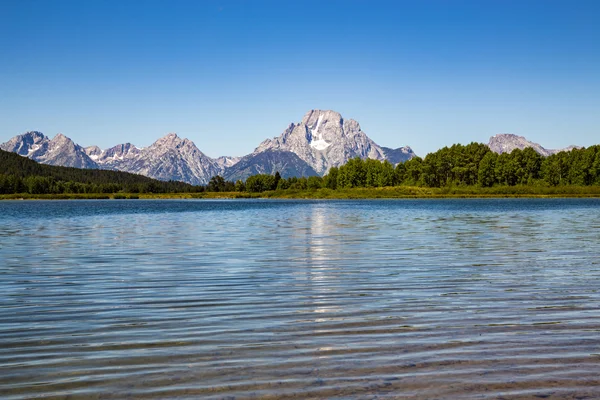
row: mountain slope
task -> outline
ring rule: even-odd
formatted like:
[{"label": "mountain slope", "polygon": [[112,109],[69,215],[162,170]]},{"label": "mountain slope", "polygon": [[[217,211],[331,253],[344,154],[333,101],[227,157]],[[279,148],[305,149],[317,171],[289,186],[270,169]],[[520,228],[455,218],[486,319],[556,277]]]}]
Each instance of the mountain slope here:
[{"label": "mountain slope", "polygon": [[318,175],[316,171],[294,153],[285,151],[273,150],[268,149],[259,153],[247,155],[234,165],[224,171],[224,178],[231,181],[244,180],[252,175],[261,174],[274,174],[278,171],[283,178],[305,176],[305,177]]}]

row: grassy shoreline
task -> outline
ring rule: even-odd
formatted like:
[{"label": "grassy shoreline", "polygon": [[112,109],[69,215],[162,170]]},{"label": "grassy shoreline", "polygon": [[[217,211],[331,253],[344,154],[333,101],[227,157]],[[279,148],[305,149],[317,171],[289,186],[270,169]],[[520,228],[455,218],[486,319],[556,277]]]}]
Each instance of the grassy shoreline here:
[{"label": "grassy shoreline", "polygon": [[0,200],[56,200],[79,199],[222,199],[258,198],[269,199],[384,199],[405,198],[422,199],[433,198],[557,198],[563,197],[586,198],[600,198],[600,186],[568,186],[546,187],[516,186],[503,186],[487,188],[471,187],[455,187],[433,188],[410,186],[399,186],[397,187],[369,188],[354,188],[334,190],[329,189],[291,190],[270,191],[259,193],[237,192],[168,193],[139,193],[91,194],[29,194],[25,193],[0,195]]}]

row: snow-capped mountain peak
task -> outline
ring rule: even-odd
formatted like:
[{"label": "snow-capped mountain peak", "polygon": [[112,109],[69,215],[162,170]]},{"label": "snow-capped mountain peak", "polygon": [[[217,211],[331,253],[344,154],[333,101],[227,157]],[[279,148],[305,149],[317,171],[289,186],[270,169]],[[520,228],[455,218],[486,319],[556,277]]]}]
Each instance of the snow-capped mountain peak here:
[{"label": "snow-capped mountain peak", "polygon": [[[388,159],[385,153],[394,150],[381,147],[374,142],[362,131],[358,122],[351,119],[344,120],[340,113],[330,110],[321,110],[315,109],[306,113],[299,124],[290,124],[286,130],[278,137],[262,142],[254,151],[254,155],[268,150],[275,151],[282,151],[294,153],[304,161],[320,175],[324,174],[332,167],[344,164],[350,159],[356,157],[383,160]],[[395,163],[412,158],[414,154],[410,148],[402,148],[406,152],[396,151],[394,158]]]}]

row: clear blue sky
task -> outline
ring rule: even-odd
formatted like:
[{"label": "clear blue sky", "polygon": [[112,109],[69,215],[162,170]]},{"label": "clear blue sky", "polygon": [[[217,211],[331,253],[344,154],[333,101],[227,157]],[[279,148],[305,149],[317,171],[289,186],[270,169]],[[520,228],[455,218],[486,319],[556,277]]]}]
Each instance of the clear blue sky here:
[{"label": "clear blue sky", "polygon": [[420,156],[452,143],[486,142],[495,133],[516,133],[550,148],[600,143],[600,1],[530,1],[524,0],[424,1],[190,1],[0,0],[0,143],[28,130],[39,130],[52,137],[60,131],[83,146],[96,144],[104,148],[126,141],[145,147],[171,131],[190,139],[209,156],[249,154],[263,139],[280,135],[290,122],[298,122],[311,108],[332,109],[358,121],[365,132],[380,145],[391,147],[410,145]]}]

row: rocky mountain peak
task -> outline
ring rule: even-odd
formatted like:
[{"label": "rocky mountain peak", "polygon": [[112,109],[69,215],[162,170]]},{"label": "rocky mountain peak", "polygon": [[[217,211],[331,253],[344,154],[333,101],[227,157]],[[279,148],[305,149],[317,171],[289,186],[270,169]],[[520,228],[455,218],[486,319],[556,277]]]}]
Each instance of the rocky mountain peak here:
[{"label": "rocky mountain peak", "polygon": [[46,137],[42,132],[38,131],[28,131],[23,134],[18,136],[31,136]]},{"label": "rocky mountain peak", "polygon": [[36,131],[28,131],[24,133],[19,135],[12,139],[23,139],[36,140],[49,139],[42,132]]},{"label": "rocky mountain peak", "polygon": [[337,124],[343,124],[343,119],[340,113],[332,110],[324,110],[314,109],[307,112],[302,119],[301,123],[315,129],[315,127],[318,122],[320,118],[323,123],[323,119],[326,122],[331,121]]},{"label": "rocky mountain peak", "polygon": [[53,139],[53,140],[60,141],[70,141],[72,140],[63,134],[61,133],[57,133]]},{"label": "rocky mountain peak", "polygon": [[[356,157],[383,160],[388,159],[393,160],[397,163],[415,157],[411,150],[382,148],[370,139],[362,130],[357,121],[343,118],[340,113],[330,110],[313,109],[306,113],[299,124],[290,124],[286,130],[278,137],[263,141],[252,154],[255,155],[268,150],[294,153],[320,175],[324,174],[332,167],[344,164],[350,159]],[[390,158],[386,156],[386,151],[395,154]]]},{"label": "rocky mountain peak", "polygon": [[29,131],[17,137],[25,139],[29,138],[34,143],[36,143],[45,139],[50,139],[47,137],[42,133],[38,131]]},{"label": "rocky mountain peak", "polygon": [[33,153],[48,146],[50,139],[40,132],[36,131],[29,131],[25,133],[14,137],[7,142],[0,145],[0,149],[12,152],[33,158]]},{"label": "rocky mountain peak", "polygon": [[58,151],[61,149],[69,149],[69,151],[76,151],[85,154],[85,150],[79,146],[75,144],[72,140],[63,134],[59,133],[50,141],[49,145],[51,151]]},{"label": "rocky mountain peak", "polygon": [[162,146],[175,145],[181,141],[181,140],[176,133],[170,133],[155,141],[151,146]]},{"label": "rocky mountain peak", "polygon": [[352,119],[348,119],[344,121],[344,131],[349,132],[362,132],[360,125],[356,120]]},{"label": "rocky mountain peak", "polygon": [[513,134],[505,133],[501,134],[497,134],[491,137],[488,143],[488,147],[493,151],[499,154],[512,152],[515,149],[522,149],[530,147],[534,149],[538,153],[543,156],[548,156],[554,153],[551,151],[544,148],[539,144],[527,140],[525,137]]},{"label": "rocky mountain peak", "polygon": [[345,127],[355,126],[359,125],[354,121],[350,124],[344,120],[340,113],[330,110],[317,110],[310,110],[304,117],[300,125],[306,126],[306,138],[310,147],[315,150],[319,151],[323,151],[330,147],[335,142],[345,135]]},{"label": "rocky mountain peak", "polygon": [[177,134],[173,133],[169,133],[169,134],[159,139],[153,143],[150,147],[152,149],[162,149],[162,151],[170,151],[175,150],[180,151],[182,150],[188,152],[199,151],[194,143],[190,140],[186,138],[180,138]]}]

